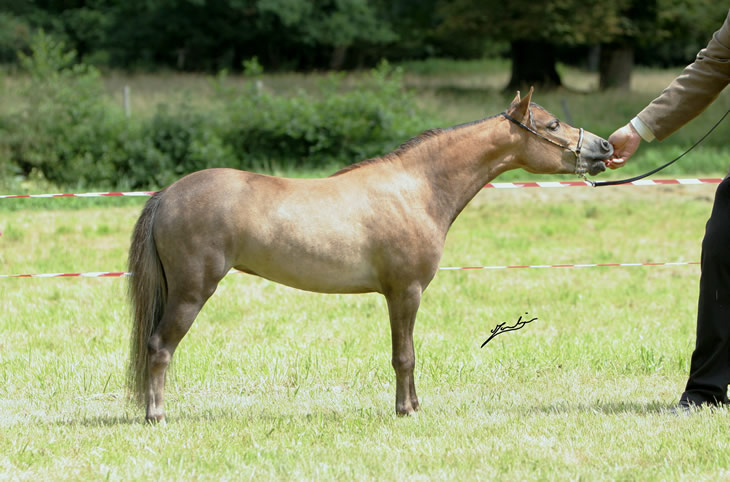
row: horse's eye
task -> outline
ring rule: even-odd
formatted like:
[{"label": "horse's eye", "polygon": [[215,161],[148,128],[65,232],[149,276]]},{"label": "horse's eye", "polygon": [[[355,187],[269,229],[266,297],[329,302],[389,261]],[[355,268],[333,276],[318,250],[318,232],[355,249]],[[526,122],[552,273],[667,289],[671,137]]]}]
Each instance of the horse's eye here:
[{"label": "horse's eye", "polygon": [[560,126],[560,122],[558,120],[554,120],[550,125],[549,123],[548,129],[552,131],[556,131],[558,130]]}]

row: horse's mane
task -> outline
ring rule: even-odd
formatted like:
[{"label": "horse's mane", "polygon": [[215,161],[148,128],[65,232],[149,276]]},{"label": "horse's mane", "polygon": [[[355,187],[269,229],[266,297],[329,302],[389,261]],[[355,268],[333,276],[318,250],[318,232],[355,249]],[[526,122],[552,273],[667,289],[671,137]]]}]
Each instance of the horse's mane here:
[{"label": "horse's mane", "polygon": [[395,150],[383,156],[378,157],[365,160],[352,164],[341,169],[330,176],[331,177],[337,176],[368,165],[388,160],[396,156],[401,156],[415,147],[432,138],[437,137],[443,133],[448,132],[483,122],[497,116],[490,116],[490,117],[457,125],[449,128],[439,128],[429,129],[403,143]]},{"label": "horse's mane", "polygon": [[445,129],[436,128],[427,130],[403,143],[395,150],[383,156],[364,160],[345,167],[331,175],[330,177],[337,176],[365,166],[383,161],[395,156],[399,156],[404,154],[416,146],[421,144],[426,140],[437,136],[445,130]]}]

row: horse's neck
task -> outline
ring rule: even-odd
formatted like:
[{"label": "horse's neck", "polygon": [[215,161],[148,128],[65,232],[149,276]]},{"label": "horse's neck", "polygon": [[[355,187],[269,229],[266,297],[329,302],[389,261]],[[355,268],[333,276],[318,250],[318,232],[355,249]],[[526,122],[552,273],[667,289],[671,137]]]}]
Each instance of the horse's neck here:
[{"label": "horse's neck", "polygon": [[432,190],[431,200],[432,210],[439,220],[444,222],[447,229],[462,210],[485,185],[504,171],[515,168],[512,154],[514,146],[501,117],[495,117],[474,124],[445,131],[412,151],[413,159],[404,159],[404,165],[412,164],[409,168],[415,171],[420,170]]}]

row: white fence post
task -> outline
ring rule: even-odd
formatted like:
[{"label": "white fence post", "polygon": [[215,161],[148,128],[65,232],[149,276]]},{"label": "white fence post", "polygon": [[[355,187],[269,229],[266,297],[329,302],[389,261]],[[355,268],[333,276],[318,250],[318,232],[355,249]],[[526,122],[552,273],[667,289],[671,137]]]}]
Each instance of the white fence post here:
[{"label": "white fence post", "polygon": [[124,107],[125,117],[129,118],[131,115],[131,101],[130,97],[131,97],[130,87],[128,86],[124,86],[123,91],[123,105]]}]

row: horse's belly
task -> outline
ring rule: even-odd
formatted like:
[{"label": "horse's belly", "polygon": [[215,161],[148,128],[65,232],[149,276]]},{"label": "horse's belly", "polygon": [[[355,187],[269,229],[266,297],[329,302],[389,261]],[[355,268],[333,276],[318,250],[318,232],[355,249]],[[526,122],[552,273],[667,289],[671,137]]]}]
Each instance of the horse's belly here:
[{"label": "horse's belly", "polygon": [[[362,234],[355,236],[343,229],[315,230],[310,226],[307,231],[291,225],[285,229],[275,230],[267,235],[248,233],[236,257],[234,267],[283,284],[304,290],[329,293],[359,293],[379,290],[378,277],[370,251],[362,240]],[[323,233],[314,237],[310,232],[318,232]]]},{"label": "horse's belly", "polygon": [[284,256],[275,259],[275,253],[267,253],[267,255],[258,259],[254,257],[248,261],[239,263],[235,268],[291,287],[309,291],[327,293],[359,293],[379,291],[379,287],[371,266],[366,263],[348,265],[324,260],[310,259],[301,254],[295,258]]}]

